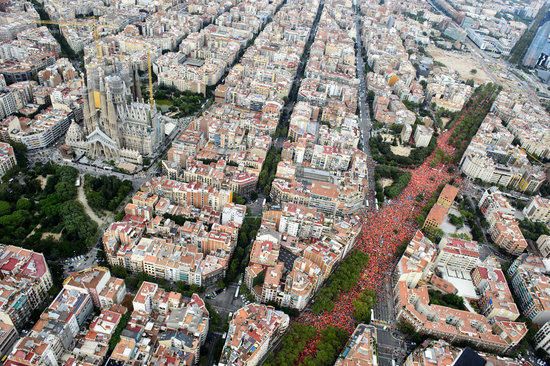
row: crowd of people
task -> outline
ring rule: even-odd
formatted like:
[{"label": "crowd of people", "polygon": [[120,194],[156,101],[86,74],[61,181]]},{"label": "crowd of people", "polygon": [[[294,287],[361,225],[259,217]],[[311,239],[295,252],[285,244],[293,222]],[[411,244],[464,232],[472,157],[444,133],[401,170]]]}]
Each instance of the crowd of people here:
[{"label": "crowd of people", "polygon": [[[344,329],[351,335],[357,323],[353,317],[353,303],[360,295],[364,291],[368,289],[380,292],[384,287],[384,281],[390,276],[397,261],[396,254],[398,247],[403,243],[411,240],[419,226],[416,219],[424,206],[441,184],[445,184],[454,179],[454,184],[458,184],[460,179],[455,169],[448,169],[451,165],[441,162],[432,167],[435,151],[418,167],[411,170],[411,179],[408,185],[398,197],[382,207],[377,211],[372,210],[366,214],[361,237],[355,247],[368,254],[370,258],[368,264],[364,269],[360,280],[352,290],[346,293],[341,293],[332,311],[317,315],[309,311],[303,312],[297,322],[314,326],[319,330],[332,326]],[[453,128],[440,135],[437,141],[437,147],[450,157],[454,155],[455,149],[449,142]],[[300,356],[300,361],[316,353],[319,336],[308,343]],[[454,122],[453,127],[459,125],[463,114]]]}]

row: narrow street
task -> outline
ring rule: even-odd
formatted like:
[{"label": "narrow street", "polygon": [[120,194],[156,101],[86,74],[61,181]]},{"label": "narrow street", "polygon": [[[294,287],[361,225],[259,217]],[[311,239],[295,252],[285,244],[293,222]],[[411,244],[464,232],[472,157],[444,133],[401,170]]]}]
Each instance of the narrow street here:
[{"label": "narrow street", "polygon": [[[297,100],[298,92],[300,88],[309,56],[311,47],[316,35],[320,18],[324,7],[324,1],[321,0],[312,26],[310,30],[309,36],[300,60],[296,74],[293,81],[287,102],[284,105],[279,126],[288,127],[289,121],[295,104]],[[285,138],[278,138],[275,142],[275,146],[282,148],[282,144],[287,139]]]},{"label": "narrow street", "polygon": [[376,210],[376,204],[374,172],[375,163],[372,157],[370,149],[369,142],[372,126],[367,98],[367,85],[365,75],[365,66],[363,56],[363,47],[361,35],[362,31],[362,27],[360,9],[357,0],[354,0],[355,18],[355,28],[356,32],[355,36],[356,50],[356,70],[359,81],[359,89],[358,93],[359,105],[359,126],[361,133],[361,140],[362,149],[368,156],[367,166],[369,191],[367,196],[368,206],[369,210]]}]

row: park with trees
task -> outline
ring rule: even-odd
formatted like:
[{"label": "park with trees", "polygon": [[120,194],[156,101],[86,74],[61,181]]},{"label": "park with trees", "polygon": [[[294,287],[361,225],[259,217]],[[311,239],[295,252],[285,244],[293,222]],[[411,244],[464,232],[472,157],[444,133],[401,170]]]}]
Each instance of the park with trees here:
[{"label": "park with trees", "polygon": [[429,290],[430,304],[435,305],[440,305],[446,307],[448,307],[459,310],[467,310],[464,304],[464,299],[460,296],[453,294],[446,294],[436,290]]},{"label": "park with trees", "polygon": [[43,165],[37,164],[34,169],[21,172],[14,177],[0,184],[0,242],[18,245],[45,254],[48,259],[55,260],[85,253],[92,246],[96,243],[98,231],[96,223],[90,220],[83,207],[77,200],[77,189],[74,185],[79,172],[75,169],[67,166],[60,166],[50,163]]},{"label": "park with trees", "polygon": [[[412,148],[408,156],[395,154],[391,148],[393,143],[387,142],[379,133],[369,139],[369,143],[373,157],[379,164],[403,167],[414,167],[422,164],[427,157],[433,152],[436,146],[436,136],[432,137],[428,146],[424,147]],[[396,134],[394,141],[398,138]]]},{"label": "park with trees", "polygon": [[101,176],[97,177],[87,174],[84,176],[84,188],[88,204],[95,210],[98,211],[106,210],[112,212],[116,210],[122,202],[132,190],[132,182],[128,180],[121,180],[114,176]]}]

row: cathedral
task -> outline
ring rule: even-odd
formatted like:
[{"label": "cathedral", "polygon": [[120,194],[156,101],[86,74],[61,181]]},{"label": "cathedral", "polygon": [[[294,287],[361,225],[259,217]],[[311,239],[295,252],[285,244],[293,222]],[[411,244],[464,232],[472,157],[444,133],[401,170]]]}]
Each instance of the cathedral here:
[{"label": "cathedral", "polygon": [[87,75],[86,80],[86,92],[84,96],[84,122],[82,127],[74,121],[67,131],[65,143],[74,149],[77,154],[85,154],[89,159],[120,160],[136,164],[143,164],[143,158],[152,156],[161,149],[165,137],[162,119],[155,106],[144,101],[142,97],[137,72],[133,72],[128,66],[118,61],[110,62],[105,61],[101,63],[91,63],[86,66]]}]

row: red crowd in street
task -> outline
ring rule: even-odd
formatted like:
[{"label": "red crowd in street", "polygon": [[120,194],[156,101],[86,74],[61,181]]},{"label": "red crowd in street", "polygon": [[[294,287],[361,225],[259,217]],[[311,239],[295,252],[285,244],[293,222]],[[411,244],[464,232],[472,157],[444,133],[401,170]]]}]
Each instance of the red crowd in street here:
[{"label": "red crowd in street", "polygon": [[[451,176],[445,166],[430,168],[431,157],[419,167],[411,172],[412,176],[409,184],[397,199],[392,200],[390,204],[382,206],[378,212],[369,212],[365,220],[362,235],[355,248],[369,254],[369,263],[364,269],[360,280],[352,290],[339,296],[332,311],[318,315],[306,311],[297,319],[300,323],[312,325],[321,330],[330,325],[345,329],[351,334],[356,326],[353,317],[353,302],[364,290],[369,289],[379,292],[383,287],[385,277],[390,276],[397,260],[395,253],[397,249],[403,242],[412,238],[418,226],[415,220],[423,206],[440,184],[450,181]],[[314,339],[306,348],[300,357],[303,358],[316,352],[316,346],[318,339]],[[417,196],[422,193],[425,199],[420,203],[415,200]]]},{"label": "red crowd in street", "polygon": [[[435,152],[422,164],[416,168],[411,170],[411,179],[408,185],[400,195],[390,203],[381,207],[379,211],[372,211],[367,214],[360,239],[355,248],[367,253],[370,259],[367,265],[364,269],[360,280],[352,290],[339,296],[332,311],[317,315],[309,311],[303,312],[297,321],[301,323],[315,326],[319,331],[329,326],[333,326],[345,329],[350,335],[353,331],[356,323],[353,317],[353,302],[364,290],[369,289],[376,291],[379,295],[379,301],[383,295],[384,279],[390,275],[398,260],[395,255],[397,249],[404,241],[410,241],[418,227],[416,218],[420,213],[422,208],[437,189],[440,184],[448,183],[451,179],[455,177],[455,184],[459,182],[459,176],[455,173],[449,173],[447,165],[441,163],[436,166],[431,167]],[[455,149],[448,141],[454,129],[450,129],[439,136],[437,143],[438,148],[450,155],[454,154]],[[309,343],[299,357],[299,364],[308,356],[315,355],[320,334]],[[462,116],[453,124],[455,126],[461,123]],[[415,199],[422,194],[423,199],[418,201]]]}]

